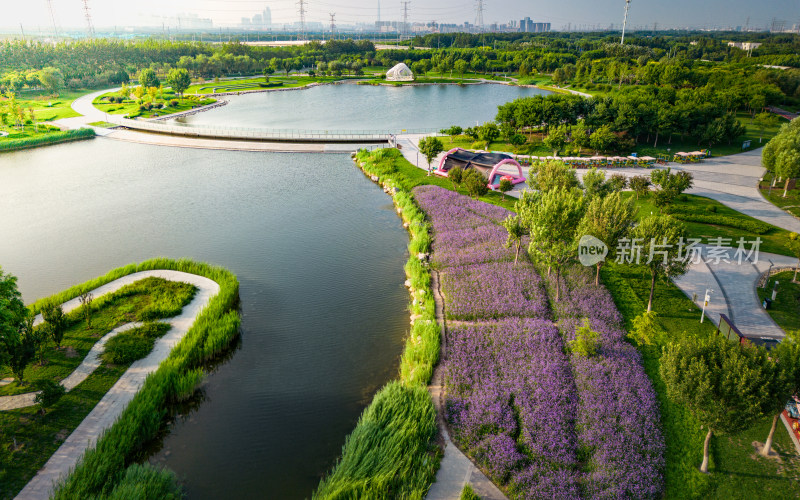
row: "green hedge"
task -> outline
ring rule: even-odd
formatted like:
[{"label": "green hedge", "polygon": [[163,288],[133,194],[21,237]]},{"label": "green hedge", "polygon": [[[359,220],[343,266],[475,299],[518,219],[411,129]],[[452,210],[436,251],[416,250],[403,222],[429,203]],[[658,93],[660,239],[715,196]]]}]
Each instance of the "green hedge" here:
[{"label": "green hedge", "polygon": [[429,254],[431,249],[430,225],[405,186],[412,185],[395,167],[400,152],[394,149],[379,149],[373,152],[359,151],[356,161],[365,173],[378,181],[393,198],[397,210],[410,234],[409,249],[410,255],[405,267],[412,300],[409,307],[414,319],[400,362],[400,380],[391,382],[378,392],[344,445],[341,458],[313,495],[314,499],[398,498],[407,499],[423,499],[434,480],[442,452],[435,443],[436,429],[436,412],[427,387],[439,358],[440,342],[440,328],[436,321],[430,271],[417,254]]},{"label": "green hedge", "polygon": [[0,151],[9,151],[33,148],[41,146],[61,143],[92,138],[96,135],[94,129],[86,128],[80,128],[82,129],[55,132],[33,137],[28,137],[24,138],[0,140]]},{"label": "green hedge", "polygon": [[[65,301],[123,276],[141,271],[163,269],[181,271],[206,277],[220,284],[220,291],[201,312],[185,336],[156,371],[147,377],[143,386],[117,420],[99,439],[95,447],[87,450],[72,473],[56,487],[53,498],[62,499],[91,498],[95,496],[116,495],[115,488],[128,488],[126,481],[126,467],[147,442],[156,437],[162,426],[169,403],[182,400],[191,395],[203,375],[200,363],[221,353],[238,334],[240,322],[236,309],[238,305],[238,281],[234,275],[223,268],[193,261],[158,258],[116,269],[103,276],[69,289],[45,300]],[[33,305],[40,308],[42,300]]]},{"label": "green hedge", "polygon": [[672,206],[668,206],[664,211],[683,221],[726,226],[743,230],[759,235],[768,233],[773,228],[769,224],[753,219],[706,213],[701,213],[694,209],[686,207]]}]

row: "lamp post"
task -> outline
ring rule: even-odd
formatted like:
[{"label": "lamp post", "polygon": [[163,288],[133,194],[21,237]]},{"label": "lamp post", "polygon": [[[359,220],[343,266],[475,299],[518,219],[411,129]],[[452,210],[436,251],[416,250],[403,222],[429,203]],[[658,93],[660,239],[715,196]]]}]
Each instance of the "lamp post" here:
[{"label": "lamp post", "polygon": [[710,296],[713,291],[713,289],[706,289],[703,306],[701,316],[700,323],[703,323],[704,321],[706,307],[707,307],[710,300]]},{"label": "lamp post", "polygon": [[771,270],[774,265],[773,261],[769,260],[770,264],[764,284],[762,288],[765,290],[766,290],[769,278],[771,274]]}]

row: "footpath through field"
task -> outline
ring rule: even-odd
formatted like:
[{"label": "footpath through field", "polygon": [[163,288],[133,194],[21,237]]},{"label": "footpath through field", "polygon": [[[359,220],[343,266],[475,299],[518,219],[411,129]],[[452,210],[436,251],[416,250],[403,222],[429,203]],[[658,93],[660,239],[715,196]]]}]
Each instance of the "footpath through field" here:
[{"label": "footpath through field", "polygon": [[[202,276],[171,270],[154,270],[134,273],[115,280],[92,291],[96,298],[115,291],[126,285],[148,277],[155,277],[192,284],[198,288],[193,300],[183,308],[180,315],[170,318],[168,322],[172,327],[168,333],[157,340],[150,354],[144,358],[134,362],[58,449],[39,472],[31,480],[16,497],[17,500],[45,500],[49,498],[55,482],[69,474],[85,451],[94,445],[101,434],[113,424],[142,386],[147,376],[156,370],[191,327],[199,314],[219,291],[220,287],[216,282]],[[61,304],[65,313],[80,307],[79,297]]]}]

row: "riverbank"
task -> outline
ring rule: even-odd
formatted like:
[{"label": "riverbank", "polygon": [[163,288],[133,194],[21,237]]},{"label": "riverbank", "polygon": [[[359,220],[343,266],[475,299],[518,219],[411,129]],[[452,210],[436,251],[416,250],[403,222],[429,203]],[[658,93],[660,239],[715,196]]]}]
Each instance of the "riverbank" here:
[{"label": "riverbank", "polygon": [[[185,281],[194,281],[200,290],[192,301],[174,321],[172,330],[158,342],[151,354],[131,367],[69,437],[41,471],[23,490],[18,498],[48,498],[52,493],[55,498],[85,498],[99,493],[101,488],[110,491],[122,480],[122,474],[133,455],[147,441],[154,437],[161,427],[167,402],[181,400],[191,395],[203,375],[201,363],[225,350],[238,331],[239,319],[235,309],[238,299],[238,282],[235,276],[221,268],[185,260],[155,259],[138,264],[116,269],[105,275],[35,303],[30,307],[37,309],[46,299],[64,303],[66,308],[73,307],[81,293],[93,290],[99,295],[149,274]],[[60,478],[64,481],[53,491],[52,481]]]},{"label": "riverbank", "polygon": [[0,141],[0,152],[14,151],[64,143],[95,138],[96,134],[94,130],[90,128],[81,128],[74,130],[59,131],[32,137],[17,139],[9,139]]}]

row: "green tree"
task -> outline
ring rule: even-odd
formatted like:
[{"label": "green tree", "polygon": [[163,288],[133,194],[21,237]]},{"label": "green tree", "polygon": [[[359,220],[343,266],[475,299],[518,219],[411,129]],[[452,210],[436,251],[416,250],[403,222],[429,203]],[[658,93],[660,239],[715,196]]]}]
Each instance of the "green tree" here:
[{"label": "green tree", "polygon": [[447,172],[447,176],[451,181],[453,186],[455,190],[462,183],[463,179],[464,170],[459,166],[454,166]]},{"label": "green tree", "polygon": [[148,89],[152,87],[156,88],[160,86],[160,82],[154,70],[149,68],[146,68],[141,71],[139,75],[139,83],[144,89]]},{"label": "green tree", "polygon": [[504,246],[509,249],[513,244],[515,247],[515,266],[518,261],[519,254],[521,248],[522,238],[528,234],[528,229],[523,225],[519,215],[509,216],[502,222],[503,227],[507,230],[508,235]]},{"label": "green tree", "polygon": [[784,197],[787,196],[789,180],[800,175],[800,131],[800,119],[795,119],[789,123],[782,126],[778,134],[769,141],[763,149],[762,158],[762,162],[764,167],[778,177],[786,180],[784,191]]},{"label": "green tree", "polygon": [[453,68],[456,72],[458,74],[462,76],[463,77],[466,72],[467,72],[469,68],[469,65],[466,60],[460,59],[453,64]]},{"label": "green tree", "polygon": [[66,319],[62,308],[60,304],[50,302],[42,308],[42,316],[46,324],[46,327],[57,348],[59,348],[66,329]]},{"label": "green tree", "polygon": [[601,151],[606,151],[610,149],[616,138],[610,126],[606,124],[600,127],[591,134],[589,141],[591,147],[595,150],[595,154],[597,154]]},{"label": "green tree", "polygon": [[550,133],[543,140],[544,146],[553,151],[553,155],[557,156],[559,152],[567,145],[567,133],[565,124],[550,129]]},{"label": "green tree", "polygon": [[16,284],[17,278],[10,274],[5,274],[0,267],[0,365],[5,364],[8,360],[10,353],[2,347],[6,345],[6,339],[15,338],[18,333],[19,324],[23,319],[27,312]]},{"label": "green tree", "polygon": [[606,176],[605,172],[596,168],[592,168],[583,174],[583,182],[586,194],[588,198],[599,197],[605,197],[610,190],[610,186],[606,182]]},{"label": "green tree", "polygon": [[701,472],[708,473],[709,444],[713,433],[732,434],[748,429],[762,416],[762,384],[766,377],[766,353],[761,349],[747,349],[718,335],[714,335],[704,340],[688,335],[681,343],[671,343],[664,349],[660,365],[660,372],[666,386],[668,397],[677,403],[685,406],[708,431],[704,443],[703,461],[700,467]]},{"label": "green tree", "polygon": [[651,173],[651,180],[652,184],[658,187],[654,195],[654,202],[660,208],[669,204],[678,196],[693,185],[693,177],[691,173],[686,171],[671,172],[671,168],[656,170]]},{"label": "green tree", "polygon": [[764,131],[768,128],[775,126],[778,122],[778,117],[770,112],[763,112],[757,114],[754,119],[754,122],[759,131],[759,143],[761,143],[763,138]]},{"label": "green tree", "polygon": [[564,163],[560,161],[549,161],[539,162],[532,165],[530,169],[530,175],[534,177],[529,183],[532,188],[544,192],[559,189],[570,189],[578,186],[579,184],[575,170],[571,169]]},{"label": "green tree", "polygon": [[545,192],[524,192],[514,206],[523,224],[530,233],[529,255],[539,262],[556,271],[556,301],[560,299],[560,275],[562,267],[577,256],[577,230],[585,210],[585,200],[581,189],[555,189]]},{"label": "green tree", "polygon": [[64,77],[59,69],[52,67],[46,67],[38,72],[38,78],[43,87],[48,90],[51,94],[55,94],[64,86]]},{"label": "green tree", "polygon": [[629,183],[630,187],[636,195],[636,199],[638,200],[640,196],[646,195],[649,191],[650,181],[647,177],[643,176],[635,176],[630,179]]},{"label": "green tree", "polygon": [[583,148],[590,146],[590,136],[589,131],[584,120],[579,120],[577,124],[571,128],[571,134],[572,144],[577,148],[577,152],[580,156]]},{"label": "green tree", "polygon": [[[609,251],[606,259],[614,259],[621,239],[625,238],[629,233],[635,221],[635,208],[631,199],[623,200],[621,193],[617,192],[608,196],[591,198],[577,231],[578,236],[591,235],[605,243]],[[603,262],[597,262],[596,267],[596,275],[595,284],[599,287],[599,275]]]},{"label": "green tree", "polygon": [[167,77],[167,83],[177,94],[182,95],[186,89],[188,89],[191,84],[191,79],[187,70],[182,68],[171,69]]},{"label": "green tree", "polygon": [[513,184],[510,179],[505,178],[501,178],[498,186],[498,190],[502,193],[502,199],[505,200],[505,194],[513,189]]},{"label": "green tree", "polygon": [[618,173],[614,173],[609,177],[608,183],[609,189],[613,192],[620,192],[624,190],[628,185],[628,177],[623,174]]},{"label": "green tree", "polygon": [[478,138],[483,141],[485,141],[488,145],[497,140],[500,136],[500,130],[495,122],[486,122],[478,128]]},{"label": "green tree", "polygon": [[24,384],[24,371],[34,358],[37,346],[37,338],[33,326],[33,314],[27,314],[18,320],[15,330],[4,335],[0,340],[2,349],[6,354],[6,361],[20,385]]},{"label": "green tree", "polygon": [[38,405],[42,415],[46,414],[46,409],[50,408],[56,404],[66,392],[65,388],[59,383],[49,379],[44,379],[36,382],[36,388],[38,391],[34,399],[34,403]]},{"label": "green tree", "polygon": [[798,258],[798,263],[795,267],[795,270],[792,281],[797,283],[797,277],[798,269],[800,269],[800,235],[793,232],[789,234],[789,239],[786,244],[794,256]]},{"label": "green tree", "polygon": [[444,148],[442,142],[438,137],[431,136],[422,138],[419,142],[419,149],[426,159],[428,166],[428,175],[431,175],[431,163]]},{"label": "green tree", "polygon": [[91,304],[93,300],[93,294],[90,292],[85,292],[79,296],[79,300],[81,304],[81,311],[83,315],[86,322],[87,328],[91,328],[91,324],[92,308]]},{"label": "green tree", "polygon": [[463,172],[462,180],[469,194],[474,198],[486,195],[489,189],[486,180],[481,173],[474,169],[469,169]]},{"label": "green tree", "polygon": [[800,344],[793,339],[786,339],[769,352],[768,362],[768,368],[772,368],[770,375],[762,384],[763,406],[763,414],[773,416],[772,426],[764,445],[760,452],[762,456],[768,457],[771,451],[774,434],[778,420],[788,400],[800,391]]},{"label": "green tree", "polygon": [[[656,278],[673,278],[683,275],[688,271],[689,263],[684,253],[683,243],[686,238],[686,230],[684,225],[679,221],[667,215],[651,215],[641,219],[639,223],[631,232],[632,243],[628,257],[633,257],[634,264],[644,265],[651,272],[651,284],[647,309],[648,313],[652,308]],[[640,248],[634,247],[634,242],[640,243]]]}]

